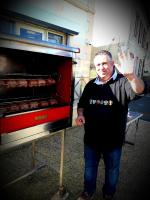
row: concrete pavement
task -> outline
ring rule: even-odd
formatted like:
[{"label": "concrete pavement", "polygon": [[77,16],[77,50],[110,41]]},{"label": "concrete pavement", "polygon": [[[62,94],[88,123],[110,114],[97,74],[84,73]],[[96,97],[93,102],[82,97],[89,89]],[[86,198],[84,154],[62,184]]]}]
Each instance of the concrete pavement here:
[{"label": "concrete pavement", "polygon": [[[60,134],[53,135],[55,136],[42,139],[36,142],[36,166],[45,163],[46,167],[40,169],[31,175],[26,177],[0,191],[2,196],[0,198],[3,200],[50,200],[59,188],[60,153],[61,140],[60,139]],[[150,173],[150,122],[141,119],[139,123],[139,127],[135,138],[133,134],[135,129],[134,124],[131,125],[127,136],[129,140],[134,140],[135,145],[130,145],[126,144],[123,148],[123,152],[121,161],[120,176],[119,182],[115,199],[120,200],[150,199],[149,187]],[[75,200],[80,192],[82,191],[83,181],[83,170],[84,166],[83,153],[83,138],[84,132],[83,128],[74,127],[67,130],[65,137],[65,151],[64,164],[63,183],[69,193],[68,200]],[[15,179],[29,172],[32,168],[32,146],[31,143],[18,147],[12,151],[0,155],[0,167],[1,187]],[[102,200],[102,194],[101,190],[104,180],[104,165],[102,159],[99,168],[97,183],[97,189],[93,200]],[[142,109],[143,113],[146,113],[150,104],[150,97],[145,97],[133,103],[144,104],[140,106],[132,105],[132,108]],[[146,109],[143,105],[147,105]]]}]

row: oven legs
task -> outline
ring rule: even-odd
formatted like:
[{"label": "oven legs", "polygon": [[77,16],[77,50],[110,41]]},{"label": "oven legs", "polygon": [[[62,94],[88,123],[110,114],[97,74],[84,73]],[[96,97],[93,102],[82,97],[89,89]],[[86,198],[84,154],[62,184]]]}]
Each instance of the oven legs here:
[{"label": "oven legs", "polygon": [[51,199],[52,200],[63,200],[67,199],[67,198],[69,194],[66,190],[66,189],[63,184],[63,175],[64,159],[64,151],[65,141],[65,137],[66,129],[65,129],[61,131],[61,153],[60,157],[61,155],[60,160],[60,170],[59,185],[59,189],[57,193],[55,194],[54,195]]},{"label": "oven legs", "polygon": [[[61,145],[60,160],[59,183],[59,187],[58,192],[50,199],[53,200],[66,200],[69,194],[66,190],[66,189],[63,184],[63,180],[64,164],[64,155],[65,143],[65,139],[66,129],[65,129],[58,132],[52,133],[50,136],[57,134],[60,134],[61,140]],[[25,174],[19,177],[3,186],[0,190],[2,190],[21,180],[29,176],[37,171],[42,168],[46,166],[46,163],[40,165],[36,165],[36,151],[37,153],[36,144],[36,140],[33,140],[32,143],[32,170]]]}]

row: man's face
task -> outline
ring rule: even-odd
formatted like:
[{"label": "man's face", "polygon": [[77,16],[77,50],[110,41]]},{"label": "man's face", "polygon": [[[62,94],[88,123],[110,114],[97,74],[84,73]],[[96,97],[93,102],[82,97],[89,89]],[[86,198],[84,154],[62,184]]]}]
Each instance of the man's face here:
[{"label": "man's face", "polygon": [[112,75],[113,71],[114,62],[106,55],[99,55],[95,56],[94,60],[94,64],[96,68],[97,75],[99,76],[102,81],[106,81],[109,80]]}]

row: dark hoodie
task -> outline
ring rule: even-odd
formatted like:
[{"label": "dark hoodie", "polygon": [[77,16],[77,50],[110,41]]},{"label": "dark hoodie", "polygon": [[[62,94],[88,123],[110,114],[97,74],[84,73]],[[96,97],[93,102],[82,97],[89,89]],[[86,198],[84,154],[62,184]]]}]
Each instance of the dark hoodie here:
[{"label": "dark hoodie", "polygon": [[84,127],[85,129],[84,142],[89,145],[99,150],[108,150],[116,148],[122,146],[124,142],[128,108],[128,104],[131,100],[135,99],[136,95],[132,89],[130,84],[126,78],[120,74],[118,74],[114,81],[112,77],[107,83],[98,85],[95,82],[96,79],[89,81],[85,87],[81,97],[78,104],[78,108],[84,108],[85,123]]}]

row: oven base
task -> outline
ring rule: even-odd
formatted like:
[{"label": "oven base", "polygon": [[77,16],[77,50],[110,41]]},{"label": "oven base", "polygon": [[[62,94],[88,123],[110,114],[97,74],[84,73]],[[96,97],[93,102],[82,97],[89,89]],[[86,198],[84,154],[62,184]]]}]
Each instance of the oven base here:
[{"label": "oven base", "polygon": [[71,126],[68,118],[64,119],[59,121],[46,123],[28,128],[23,129],[18,131],[16,131],[6,134],[1,134],[1,139],[0,152],[1,152],[10,148],[13,147],[35,140],[51,135],[64,129],[70,126]]}]

